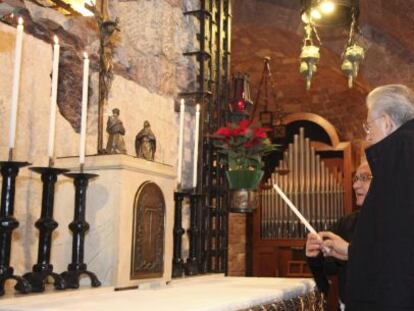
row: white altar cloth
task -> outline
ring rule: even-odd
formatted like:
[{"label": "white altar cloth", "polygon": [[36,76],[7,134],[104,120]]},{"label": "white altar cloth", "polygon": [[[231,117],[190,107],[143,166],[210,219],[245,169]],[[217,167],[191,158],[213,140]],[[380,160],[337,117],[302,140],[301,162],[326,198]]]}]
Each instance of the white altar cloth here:
[{"label": "white altar cloth", "polygon": [[93,289],[70,290],[59,292],[54,291],[46,293],[20,297],[0,298],[0,310],[15,311],[53,311],[57,310],[62,311],[68,310],[85,311],[113,311],[117,310],[128,311],[150,310],[155,311],[220,311],[239,310],[263,304],[291,298],[306,294],[314,289],[315,284],[311,279],[307,279],[227,277],[220,275],[207,275],[207,276],[187,278],[173,281],[166,286],[155,288],[119,291],[114,291],[112,287]]}]

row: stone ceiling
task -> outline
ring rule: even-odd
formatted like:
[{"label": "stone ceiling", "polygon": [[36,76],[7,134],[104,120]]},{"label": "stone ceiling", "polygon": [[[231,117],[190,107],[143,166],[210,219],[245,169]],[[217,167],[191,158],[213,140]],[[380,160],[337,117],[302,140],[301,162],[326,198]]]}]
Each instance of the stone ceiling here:
[{"label": "stone ceiling", "polygon": [[342,139],[347,140],[363,140],[363,133],[360,126],[365,116],[364,99],[369,90],[379,85],[389,83],[404,83],[414,88],[414,80],[411,73],[414,69],[414,14],[410,14],[414,8],[414,2],[399,0],[360,0],[360,26],[363,33],[362,43],[366,49],[366,59],[362,65],[356,86],[351,90],[347,88],[346,79],[340,70],[341,56],[348,32],[344,29],[320,31],[323,45],[317,73],[312,82],[312,88],[310,92],[305,91],[304,80],[299,73],[299,57],[303,34],[303,26],[300,20],[301,0],[233,0],[232,68],[232,72],[245,72],[251,75],[252,95],[256,94],[258,84],[263,67],[263,56],[272,56],[271,67],[277,90],[277,103],[282,105],[286,112],[315,112],[326,118],[336,126]]}]

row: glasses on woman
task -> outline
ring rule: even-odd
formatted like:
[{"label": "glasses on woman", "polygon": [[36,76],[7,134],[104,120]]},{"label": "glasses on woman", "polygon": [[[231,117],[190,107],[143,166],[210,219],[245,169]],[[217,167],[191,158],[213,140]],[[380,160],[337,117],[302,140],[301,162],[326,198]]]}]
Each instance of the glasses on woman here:
[{"label": "glasses on woman", "polygon": [[364,122],[362,125],[364,130],[367,135],[369,135],[371,132],[371,126],[372,122],[373,122],[383,117],[384,116],[381,116],[379,117],[369,121]]},{"label": "glasses on woman", "polygon": [[352,181],[354,183],[358,181],[360,181],[364,183],[368,182],[373,178],[372,175],[366,174],[362,174],[364,175],[354,175]]}]

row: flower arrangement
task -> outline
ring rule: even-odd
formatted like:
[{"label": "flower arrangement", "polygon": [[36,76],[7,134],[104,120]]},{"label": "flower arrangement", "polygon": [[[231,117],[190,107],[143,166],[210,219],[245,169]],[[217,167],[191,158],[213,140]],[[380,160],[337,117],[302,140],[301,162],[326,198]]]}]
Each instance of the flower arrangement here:
[{"label": "flower arrangement", "polygon": [[214,144],[218,148],[220,153],[227,155],[226,161],[228,164],[230,171],[241,170],[261,170],[264,165],[262,158],[264,156],[276,149],[276,145],[272,144],[267,134],[270,130],[259,126],[248,120],[244,120],[237,123],[230,123],[225,127],[220,128],[211,136],[214,140]]}]

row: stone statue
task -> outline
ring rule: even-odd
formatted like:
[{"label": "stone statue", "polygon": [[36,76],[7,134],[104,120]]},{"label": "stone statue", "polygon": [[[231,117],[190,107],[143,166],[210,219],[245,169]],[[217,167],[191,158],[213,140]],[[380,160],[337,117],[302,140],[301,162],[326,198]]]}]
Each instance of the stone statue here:
[{"label": "stone statue", "polygon": [[126,150],[124,140],[122,136],[125,135],[125,129],[122,122],[119,118],[120,110],[116,108],[112,110],[113,115],[108,118],[106,131],[109,135],[107,144],[106,149],[106,153],[110,154],[114,154],[119,153],[125,154]]},{"label": "stone statue", "polygon": [[156,138],[150,127],[150,123],[147,121],[144,122],[144,127],[136,136],[135,142],[135,146],[137,157],[142,158],[153,161],[154,160],[154,156],[156,149]]}]

